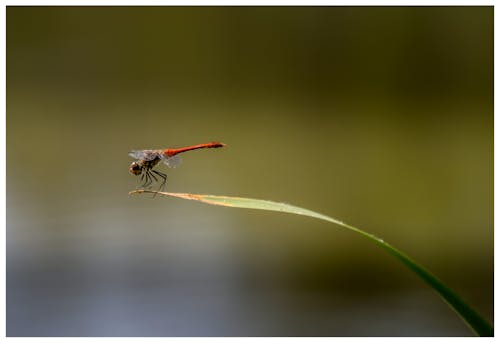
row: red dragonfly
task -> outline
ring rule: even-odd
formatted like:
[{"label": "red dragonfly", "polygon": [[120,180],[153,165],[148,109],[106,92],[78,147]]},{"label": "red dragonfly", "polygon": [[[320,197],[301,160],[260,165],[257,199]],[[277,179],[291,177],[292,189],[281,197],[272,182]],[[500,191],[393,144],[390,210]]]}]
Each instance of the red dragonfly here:
[{"label": "red dragonfly", "polygon": [[160,190],[163,190],[165,186],[167,178],[166,174],[152,169],[161,161],[171,168],[176,167],[181,161],[179,154],[187,151],[205,148],[218,148],[226,146],[226,144],[219,142],[211,142],[179,148],[162,149],[152,150],[134,150],[129,152],[129,156],[138,159],[130,165],[129,170],[133,175],[141,175],[141,180],[143,183],[141,187],[145,188],[151,185],[154,181],[158,182],[158,178],[162,180]]}]

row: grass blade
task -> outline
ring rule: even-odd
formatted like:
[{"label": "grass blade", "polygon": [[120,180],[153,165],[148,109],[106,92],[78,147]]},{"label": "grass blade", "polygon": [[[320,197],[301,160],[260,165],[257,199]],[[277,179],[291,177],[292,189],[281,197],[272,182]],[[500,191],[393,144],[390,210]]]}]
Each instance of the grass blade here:
[{"label": "grass blade", "polygon": [[491,324],[483,318],[453,291],[429,271],[417,263],[405,254],[383,240],[375,236],[357,228],[325,215],[309,210],[288,204],[265,200],[247,198],[183,193],[157,192],[145,190],[137,190],[129,193],[132,194],[151,193],[157,195],[161,195],[193,200],[213,205],[221,206],[264,210],[282,212],[312,217],[333,223],[355,232],[365,237],[384,249],[399,260],[416,274],[439,294],[445,301],[465,322],[477,335],[492,337],[495,332]]}]

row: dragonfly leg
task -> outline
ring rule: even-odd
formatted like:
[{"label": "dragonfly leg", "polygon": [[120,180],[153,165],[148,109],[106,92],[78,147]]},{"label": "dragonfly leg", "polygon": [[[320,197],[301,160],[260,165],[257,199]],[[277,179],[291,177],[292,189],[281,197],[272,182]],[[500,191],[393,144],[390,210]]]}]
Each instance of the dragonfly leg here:
[{"label": "dragonfly leg", "polygon": [[151,177],[150,172],[146,170],[147,171],[144,171],[145,178],[145,182],[143,183],[142,187],[145,188],[149,187],[153,181],[152,181]]},{"label": "dragonfly leg", "polygon": [[[144,174],[142,174],[141,177],[141,182],[143,182],[144,178]],[[141,187],[142,187],[142,186],[141,185]]]},{"label": "dragonfly leg", "polygon": [[158,178],[152,173],[156,172],[153,170],[147,170],[147,176],[149,179],[149,183],[147,185],[149,188],[150,186],[153,182],[154,179],[154,182],[158,182]]},{"label": "dragonfly leg", "polygon": [[163,180],[160,186],[160,191],[164,191],[164,190],[166,183],[167,179],[167,175],[164,173],[157,171],[153,170],[151,171]]},{"label": "dragonfly leg", "polygon": [[142,185],[141,183],[140,187],[144,188],[144,187],[147,182],[147,178],[146,173],[142,173],[141,176],[141,181]]},{"label": "dragonfly leg", "polygon": [[151,178],[155,180],[155,182],[158,182],[158,180],[153,174],[154,171],[150,171],[149,173],[150,177]]}]

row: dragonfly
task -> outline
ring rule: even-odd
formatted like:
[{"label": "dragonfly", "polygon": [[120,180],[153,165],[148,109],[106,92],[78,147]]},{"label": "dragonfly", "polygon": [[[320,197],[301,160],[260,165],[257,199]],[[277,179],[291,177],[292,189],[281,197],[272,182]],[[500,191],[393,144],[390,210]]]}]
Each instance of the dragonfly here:
[{"label": "dragonfly", "polygon": [[132,162],[129,168],[130,173],[137,176],[141,175],[142,188],[147,188],[154,182],[161,180],[160,190],[163,190],[166,184],[167,176],[165,173],[153,169],[161,161],[169,167],[173,168],[179,165],[181,161],[179,154],[188,151],[207,148],[218,148],[226,146],[226,144],[219,142],[210,142],[178,148],[173,148],[150,150],[134,150],[129,152],[129,156],[134,157],[137,161]]}]

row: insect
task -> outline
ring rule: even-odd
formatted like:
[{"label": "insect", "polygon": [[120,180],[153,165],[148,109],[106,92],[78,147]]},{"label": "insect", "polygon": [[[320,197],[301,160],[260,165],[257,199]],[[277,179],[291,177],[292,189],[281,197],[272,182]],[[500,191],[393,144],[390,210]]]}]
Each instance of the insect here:
[{"label": "insect", "polygon": [[150,150],[134,150],[129,152],[129,156],[130,156],[138,160],[133,162],[132,162],[129,168],[130,173],[137,176],[141,175],[141,181],[144,183],[140,186],[143,188],[149,187],[154,181],[157,182],[161,180],[160,190],[163,190],[166,184],[167,176],[166,174],[153,169],[157,164],[161,161],[169,167],[172,168],[176,167],[181,161],[179,154],[188,151],[206,148],[218,148],[226,146],[226,144],[219,142],[212,142],[178,148],[173,148]]}]

